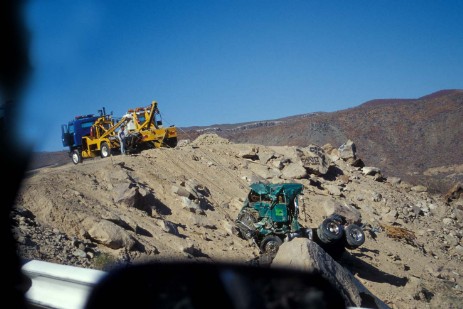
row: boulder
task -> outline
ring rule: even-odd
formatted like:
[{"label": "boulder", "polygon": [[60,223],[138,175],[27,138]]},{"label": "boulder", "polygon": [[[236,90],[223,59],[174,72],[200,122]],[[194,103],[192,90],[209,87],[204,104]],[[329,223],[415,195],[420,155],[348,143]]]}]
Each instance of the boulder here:
[{"label": "boulder", "polygon": [[97,242],[106,246],[112,249],[128,248],[126,249],[131,250],[136,246],[136,242],[124,229],[112,222],[105,220],[101,220],[100,222],[96,223],[93,227],[89,229],[88,233],[91,238]]},{"label": "boulder", "polygon": [[174,235],[179,235],[179,233],[176,225],[170,221],[161,219],[156,222],[158,226],[162,228],[163,231]]},{"label": "boulder", "polygon": [[246,146],[245,146],[239,151],[238,156],[239,157],[246,159],[253,160],[251,161],[259,160],[259,154],[258,156],[259,149],[258,147]]},{"label": "boulder", "polygon": [[248,166],[250,170],[259,176],[265,179],[271,179],[275,177],[280,177],[281,173],[278,169],[274,168],[270,168],[266,165],[258,164],[251,164]]},{"label": "boulder", "polygon": [[330,165],[331,161],[326,155],[324,150],[319,146],[312,144],[303,148],[298,148],[298,155],[304,167],[309,173],[319,175],[323,175],[327,173]]},{"label": "boulder", "polygon": [[393,184],[391,185],[396,185],[400,184],[402,180],[400,179],[402,178],[396,177],[388,177],[387,180],[387,182]]},{"label": "boulder", "polygon": [[217,229],[216,222],[203,215],[193,214],[194,213],[190,214],[189,219],[188,221],[193,225],[200,227],[203,227],[209,229]]},{"label": "boulder", "polygon": [[374,176],[378,174],[381,174],[381,170],[379,168],[375,167],[364,167],[363,166],[362,171],[364,175]]},{"label": "boulder", "polygon": [[340,158],[348,162],[354,162],[356,158],[356,147],[354,143],[349,139],[346,143],[342,144],[338,149]]},{"label": "boulder", "polygon": [[183,207],[191,212],[195,213],[199,213],[199,214],[203,213],[203,211],[200,206],[200,201],[198,200],[192,200],[186,197],[181,197]]},{"label": "boulder", "polygon": [[329,184],[324,186],[324,188],[328,191],[330,195],[336,196],[338,197],[342,195],[341,188],[337,185],[332,184]]},{"label": "boulder", "polygon": [[450,188],[444,196],[444,197],[448,203],[449,202],[453,200],[457,200],[461,198],[463,198],[463,184],[459,183],[456,183]]},{"label": "boulder", "polygon": [[286,165],[282,171],[282,173],[281,177],[285,179],[298,179],[305,178],[307,175],[307,170],[299,163],[291,163],[287,165]]},{"label": "boulder", "polygon": [[422,185],[418,185],[416,186],[411,187],[411,190],[415,192],[427,192],[428,189],[426,189],[428,188]]},{"label": "boulder", "polygon": [[286,267],[309,272],[318,272],[324,277],[340,292],[343,297],[347,307],[362,307],[383,309],[390,308],[382,301],[375,296],[364,286],[348,271],[339,264],[316,243],[306,238],[296,238],[288,242],[284,242],[280,247],[275,257],[272,262],[271,267]]},{"label": "boulder", "polygon": [[275,158],[275,153],[273,152],[260,152],[259,155],[259,161],[263,164],[267,164],[267,162],[271,159]]},{"label": "boulder", "polygon": [[126,182],[118,185],[114,188],[114,192],[113,194],[115,203],[120,204],[128,208],[132,207],[144,210],[144,205],[141,194],[138,191],[137,187],[131,183]]},{"label": "boulder", "polygon": [[[181,186],[173,185],[171,188],[171,192],[182,197],[190,198],[191,193],[185,187]],[[191,199],[194,199],[196,197],[191,197]]]}]

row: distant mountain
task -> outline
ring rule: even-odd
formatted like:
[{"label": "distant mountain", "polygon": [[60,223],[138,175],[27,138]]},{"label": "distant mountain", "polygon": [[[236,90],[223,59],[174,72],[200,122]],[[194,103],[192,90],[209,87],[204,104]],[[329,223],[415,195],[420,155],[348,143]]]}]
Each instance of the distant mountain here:
[{"label": "distant mountain", "polygon": [[385,176],[396,176],[413,183],[425,184],[431,190],[443,192],[457,181],[463,181],[463,90],[442,90],[414,99],[377,99],[366,102],[356,107],[329,113],[311,113],[278,119],[245,123],[182,128],[179,138],[192,139],[205,132],[213,132],[236,143],[253,143],[265,145],[281,145],[304,146],[312,143],[322,145],[329,143],[337,148],[349,139],[355,143],[359,157],[364,161],[366,165],[380,167]]}]

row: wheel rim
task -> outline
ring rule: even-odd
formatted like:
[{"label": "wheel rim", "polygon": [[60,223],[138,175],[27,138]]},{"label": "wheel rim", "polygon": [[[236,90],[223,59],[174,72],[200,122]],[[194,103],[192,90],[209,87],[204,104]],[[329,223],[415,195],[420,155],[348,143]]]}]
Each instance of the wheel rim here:
[{"label": "wheel rim", "polygon": [[361,241],[363,238],[363,233],[362,233],[358,230],[354,230],[350,232],[350,236],[356,241]]},{"label": "wheel rim", "polygon": [[72,158],[72,159],[74,163],[78,163],[79,161],[79,157],[77,153],[73,153]]},{"label": "wheel rim", "polygon": [[269,252],[272,253],[276,252],[279,246],[278,242],[274,240],[270,240],[272,241],[268,241],[265,246],[265,252]]},{"label": "wheel rim", "polygon": [[331,233],[337,235],[341,232],[340,231],[339,225],[333,222],[330,222],[327,226],[327,230]]},{"label": "wheel rim", "polygon": [[102,152],[104,157],[107,157],[108,155],[108,151],[107,147],[103,147]]}]

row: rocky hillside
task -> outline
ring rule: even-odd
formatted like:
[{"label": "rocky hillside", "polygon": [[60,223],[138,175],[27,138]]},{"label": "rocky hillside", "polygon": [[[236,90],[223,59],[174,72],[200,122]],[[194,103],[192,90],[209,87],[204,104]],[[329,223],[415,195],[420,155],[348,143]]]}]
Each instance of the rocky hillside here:
[{"label": "rocky hillside", "polygon": [[382,168],[383,174],[398,176],[414,184],[423,184],[433,191],[442,193],[449,189],[454,183],[463,181],[463,122],[463,90],[444,90],[415,99],[383,99],[370,101],[353,108],[330,113],[315,113],[299,115],[285,118],[232,125],[215,125],[207,127],[199,127],[184,129],[182,138],[193,138],[205,132],[214,132],[234,142],[241,143],[254,143],[266,145],[286,145],[305,146],[311,143],[321,145],[328,143],[339,145],[348,139],[355,140],[358,153],[367,164]]},{"label": "rocky hillside", "polygon": [[318,160],[308,160],[315,147],[275,146],[233,143],[214,134],[203,134],[191,142],[181,141],[176,149],[155,149],[128,156],[116,155],[109,158],[88,159],[78,166],[71,163],[32,170],[25,178],[12,215],[15,225],[13,229],[20,257],[107,270],[122,263],[131,264],[146,261],[182,261],[251,263],[266,266],[259,251],[255,243],[241,238],[233,231],[234,223],[252,182],[296,182],[304,185],[299,219],[301,226],[316,228],[325,217],[335,212],[354,215],[363,225],[366,235],[366,242],[356,250],[346,250],[337,262],[390,308],[458,308],[463,302],[463,195],[461,186],[455,188],[445,196],[428,192],[426,187],[412,185],[393,175],[386,177],[379,168],[361,164],[366,161],[355,152],[355,145],[347,140],[333,146],[328,144],[316,149]]}]

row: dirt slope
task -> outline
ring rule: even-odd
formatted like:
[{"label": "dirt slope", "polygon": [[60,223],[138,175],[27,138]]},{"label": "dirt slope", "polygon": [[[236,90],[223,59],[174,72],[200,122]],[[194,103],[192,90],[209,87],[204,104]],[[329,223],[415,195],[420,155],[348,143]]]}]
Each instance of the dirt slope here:
[{"label": "dirt slope", "polygon": [[[25,179],[13,215],[16,224],[14,232],[19,245],[19,254],[23,257],[86,267],[109,269],[115,263],[135,263],[148,260],[232,261],[245,264],[260,257],[257,245],[232,234],[231,228],[248,191],[250,183],[272,173],[266,180],[273,182],[294,181],[305,184],[300,222],[307,227],[317,227],[327,213],[330,205],[338,204],[354,208],[361,214],[367,235],[366,243],[358,249],[347,251],[339,262],[354,273],[369,290],[393,308],[458,308],[463,302],[462,246],[463,202],[462,198],[446,202],[442,196],[429,194],[419,187],[414,187],[391,177],[387,179],[369,176],[338,158],[332,157],[331,172],[324,176],[309,175],[301,179],[282,179],[275,166],[294,152],[294,147],[235,144],[215,135],[202,135],[191,143],[179,144],[178,148],[149,150],[136,155],[89,159],[78,165],[68,164],[34,170]],[[100,222],[110,222],[126,235],[124,245],[104,245],[89,235]],[[192,184],[200,191],[199,202],[194,207],[189,204],[192,200],[178,192]],[[136,192],[139,202],[134,208],[126,192]],[[245,159],[248,153],[257,153],[258,160]]]}]

